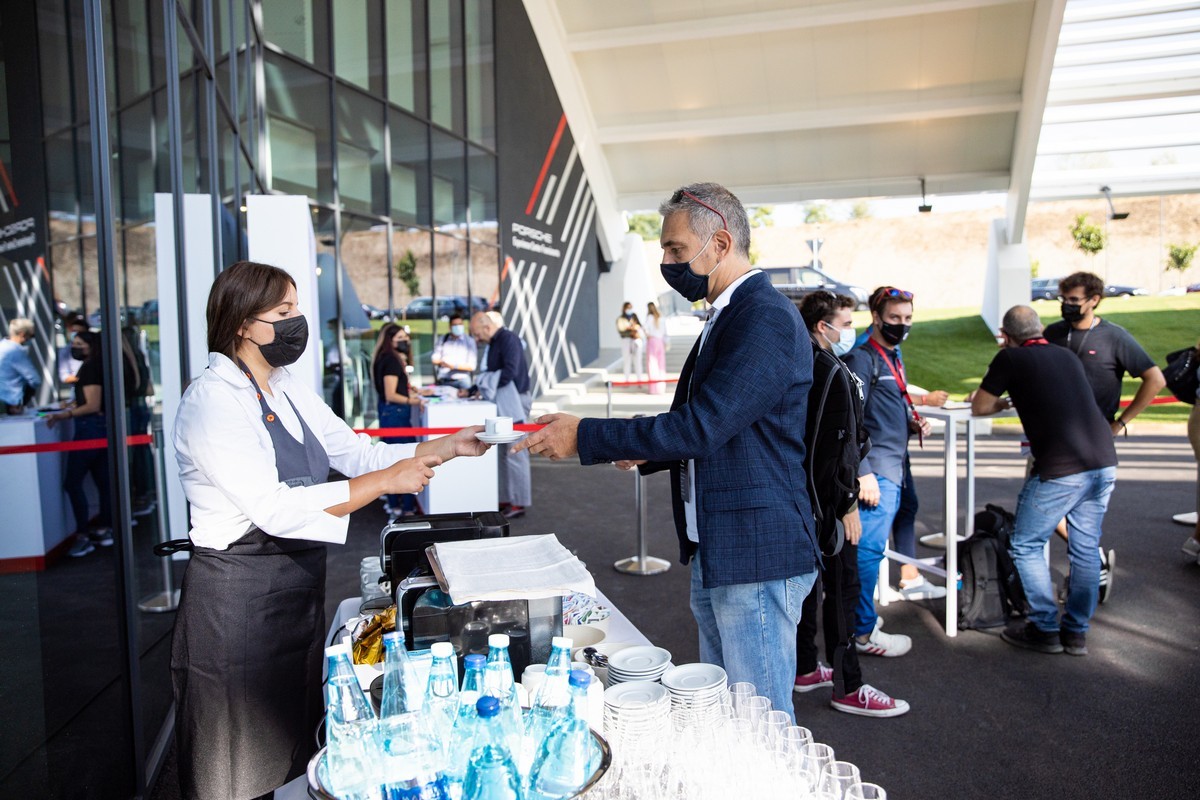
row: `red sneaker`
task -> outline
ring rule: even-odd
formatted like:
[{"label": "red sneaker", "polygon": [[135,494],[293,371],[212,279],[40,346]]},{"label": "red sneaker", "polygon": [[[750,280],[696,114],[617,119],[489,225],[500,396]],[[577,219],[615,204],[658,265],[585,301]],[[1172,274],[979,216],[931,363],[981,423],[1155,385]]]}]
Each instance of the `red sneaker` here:
[{"label": "red sneaker", "polygon": [[833,686],[833,670],[827,665],[818,662],[817,668],[809,673],[797,676],[794,683],[793,691],[797,693],[806,693],[819,688]]},{"label": "red sneaker", "polygon": [[841,698],[835,697],[831,699],[831,707],[842,712],[859,715],[875,717],[893,717],[902,715],[908,712],[911,706],[905,701],[895,699],[865,683],[860,689]]}]

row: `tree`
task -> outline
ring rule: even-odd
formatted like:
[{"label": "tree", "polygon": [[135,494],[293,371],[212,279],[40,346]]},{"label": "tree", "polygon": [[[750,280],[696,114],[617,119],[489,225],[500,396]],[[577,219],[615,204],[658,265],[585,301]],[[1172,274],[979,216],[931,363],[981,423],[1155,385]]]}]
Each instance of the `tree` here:
[{"label": "tree", "polygon": [[406,287],[410,296],[418,295],[420,286],[417,274],[417,261],[415,255],[411,249],[407,249],[403,255],[397,261],[395,267],[398,280]]},{"label": "tree", "polygon": [[1167,271],[1175,270],[1181,273],[1189,269],[1191,265],[1196,252],[1200,247],[1200,243],[1191,245],[1175,244],[1168,244],[1168,256],[1166,266]]},{"label": "tree", "polygon": [[830,222],[830,217],[828,208],[826,204],[817,202],[806,204],[805,209],[805,224],[818,224]]},{"label": "tree", "polygon": [[749,223],[752,228],[773,226],[774,222],[772,217],[773,211],[773,206],[769,205],[750,207],[748,210]]},{"label": "tree", "polygon": [[1098,226],[1090,224],[1086,214],[1079,214],[1076,218],[1075,224],[1069,229],[1077,247],[1088,256],[1093,256],[1104,248],[1106,244],[1106,236],[1103,230]]},{"label": "tree", "polygon": [[1039,276],[1040,268],[1040,260],[1036,259],[1030,259],[1030,272],[1031,278],[1036,278]]},{"label": "tree", "polygon": [[628,222],[628,231],[640,236],[644,241],[658,241],[661,235],[662,217],[656,212],[639,212],[629,215]]},{"label": "tree", "polygon": [[850,219],[867,219],[872,216],[869,203],[863,200],[859,200],[852,205],[850,212]]}]

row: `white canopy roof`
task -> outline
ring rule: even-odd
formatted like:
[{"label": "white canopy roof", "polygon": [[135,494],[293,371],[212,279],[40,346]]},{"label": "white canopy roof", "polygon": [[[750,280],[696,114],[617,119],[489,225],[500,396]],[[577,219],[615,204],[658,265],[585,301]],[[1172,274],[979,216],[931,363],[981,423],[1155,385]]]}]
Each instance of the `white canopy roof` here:
[{"label": "white canopy roof", "polygon": [[[1065,126],[1063,136],[1050,137],[1041,161],[1072,149],[1080,138],[1071,121],[1116,113],[1113,102],[1186,95],[1197,112],[1199,3],[1180,0],[1074,0],[1064,29],[1065,0],[524,0],[596,194],[599,209],[651,209],[681,183],[702,178],[725,183],[749,204],[843,198],[919,195],[923,178],[928,195],[1007,190],[1009,241],[1020,241],[1049,90],[1048,120]],[[1054,197],[1098,193],[1096,172],[1037,181],[1037,196]],[[1130,147],[1154,133],[1135,128],[1115,130],[1096,146]],[[1071,47],[1061,76],[1050,79],[1061,27]],[[1199,124],[1186,133],[1161,136],[1163,146],[1197,143]],[[624,230],[613,220],[601,224],[610,246]],[[1119,62],[1098,74],[1095,62],[1107,59]],[[1112,176],[1113,193],[1127,193]]]}]

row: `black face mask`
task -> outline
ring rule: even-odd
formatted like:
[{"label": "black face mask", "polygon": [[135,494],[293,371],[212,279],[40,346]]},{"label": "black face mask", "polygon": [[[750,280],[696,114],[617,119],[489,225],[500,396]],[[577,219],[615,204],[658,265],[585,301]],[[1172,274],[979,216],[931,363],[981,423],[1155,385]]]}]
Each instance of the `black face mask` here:
[{"label": "black face mask", "polygon": [[686,262],[664,263],[660,265],[661,273],[666,283],[690,302],[696,302],[706,297],[708,292],[708,279],[720,266],[722,262],[718,262],[707,275],[700,276],[691,269],[691,265],[707,248],[711,242],[712,235],[702,249],[690,260]]},{"label": "black face mask", "polygon": [[290,365],[296,362],[307,346],[309,334],[307,320],[303,315],[270,322],[254,318],[257,321],[272,325],[274,332],[274,340],[267,344],[258,345],[261,353],[268,364],[272,367],[280,367]]},{"label": "black face mask", "polygon": [[402,341],[395,346],[395,352],[406,355],[410,353],[410,342],[406,341]]},{"label": "black face mask", "polygon": [[84,361],[87,356],[87,352],[83,347],[77,346],[72,346],[70,349],[71,358],[77,361]]},{"label": "black face mask", "polygon": [[878,327],[880,333],[884,340],[893,346],[898,345],[906,339],[911,329],[911,325],[906,325],[898,323],[888,324],[881,323]]},{"label": "black face mask", "polygon": [[1084,315],[1081,304],[1061,302],[1061,312],[1062,318],[1070,323],[1074,323],[1083,319]]}]

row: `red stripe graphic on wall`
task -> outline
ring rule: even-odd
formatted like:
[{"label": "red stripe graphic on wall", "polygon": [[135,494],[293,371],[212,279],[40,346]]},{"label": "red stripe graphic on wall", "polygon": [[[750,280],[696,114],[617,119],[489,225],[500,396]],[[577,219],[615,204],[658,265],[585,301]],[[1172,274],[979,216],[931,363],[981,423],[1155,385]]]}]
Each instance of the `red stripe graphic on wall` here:
[{"label": "red stripe graphic on wall", "polygon": [[6,168],[2,160],[0,163],[0,178],[3,182],[5,190],[12,201],[14,207],[19,206],[19,202],[12,185]]},{"label": "red stripe graphic on wall", "polygon": [[566,123],[565,112],[560,118],[554,135],[551,142],[527,205],[525,213],[531,216],[537,198],[541,190],[550,165],[561,139]]}]

